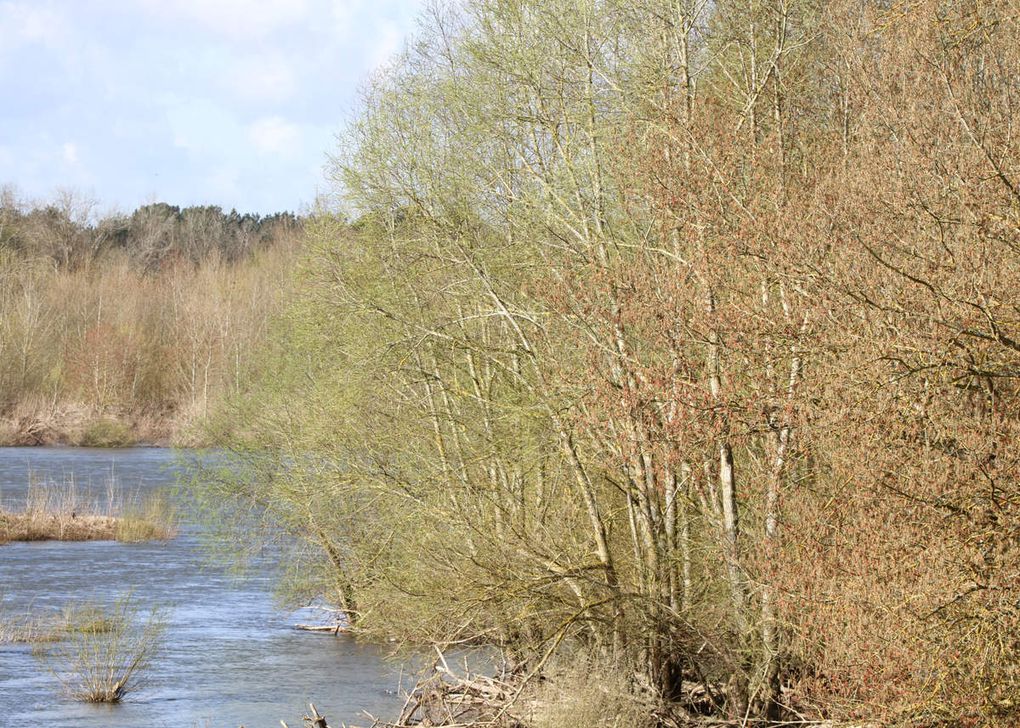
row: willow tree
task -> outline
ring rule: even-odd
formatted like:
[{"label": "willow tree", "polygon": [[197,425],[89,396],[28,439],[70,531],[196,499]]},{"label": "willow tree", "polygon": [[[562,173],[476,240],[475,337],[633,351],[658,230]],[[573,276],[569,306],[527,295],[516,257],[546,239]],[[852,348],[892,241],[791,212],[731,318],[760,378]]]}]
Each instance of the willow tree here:
[{"label": "willow tree", "polygon": [[[935,579],[939,561],[960,538],[938,540],[932,508],[963,508],[935,488],[914,488],[896,465],[920,430],[902,419],[924,401],[912,376],[938,359],[942,392],[964,380],[967,392],[1013,392],[995,381],[1012,377],[1009,299],[967,286],[972,275],[1004,285],[992,268],[1012,255],[1013,186],[1009,82],[988,70],[990,47],[1006,53],[1010,42],[953,46],[944,33],[911,35],[912,22],[933,12],[939,29],[969,26],[932,5],[903,14],[880,3],[795,0],[474,0],[431,13],[415,43],[372,81],[333,161],[334,179],[352,226],[321,219],[298,302],[285,322],[284,345],[256,430],[285,457],[248,496],[317,549],[325,583],[359,628],[442,642],[484,640],[503,645],[533,672],[557,649],[595,654],[623,669],[665,702],[682,696],[685,681],[707,685],[710,703],[737,718],[775,719],[820,697],[881,693],[864,672],[843,684],[847,662],[826,653],[833,643],[862,661],[868,635],[841,643],[846,624],[861,625],[909,591],[909,577],[930,576],[933,608],[961,583],[958,577]],[[933,246],[975,200],[993,201],[981,219],[988,251],[979,267],[939,265]],[[946,655],[921,636],[928,623],[886,619],[876,631],[915,661]],[[939,171],[942,156],[910,136],[912,123],[963,146],[954,173]],[[927,440],[913,475],[958,485]],[[1003,448],[1009,417],[997,414],[969,431],[974,440]],[[933,102],[930,116],[897,120],[909,92]],[[895,564],[922,544],[933,556],[899,572]],[[943,426],[959,423],[960,401],[946,397]],[[890,500],[886,487],[924,504],[912,510]],[[893,521],[907,513],[923,517],[919,529],[897,528]],[[988,650],[1004,633],[979,620]],[[875,241],[893,233],[909,242],[885,251]],[[941,197],[964,179],[973,198]],[[981,500],[982,517],[1012,500]],[[933,177],[903,173],[914,166],[937,170]],[[925,692],[928,678],[911,683],[912,698]],[[924,227],[915,209],[934,216],[938,225]],[[908,371],[883,369],[897,355]],[[945,79],[937,92],[917,79]],[[1009,567],[988,566],[1000,581]],[[967,353],[946,359],[947,345]]]},{"label": "willow tree", "polygon": [[[718,93],[697,92],[733,73],[707,41],[710,7],[694,2],[474,2],[432,15],[415,45],[369,85],[360,116],[343,135],[333,170],[355,225],[340,236],[327,224],[286,339],[294,367],[313,377],[287,376],[264,430],[296,456],[258,499],[326,554],[352,619],[365,629],[402,626],[405,634],[440,640],[487,638],[507,645],[531,662],[563,644],[589,649],[635,669],[666,698],[679,696],[683,676],[707,670],[730,680],[730,710],[768,710],[777,694],[779,637],[759,545],[776,540],[781,492],[787,483],[807,323],[803,291],[786,265],[801,237],[752,239],[785,213],[782,108],[773,131],[763,124],[749,144],[740,141],[747,110]],[[768,60],[775,65],[788,55],[785,24],[770,23]],[[753,11],[796,15],[794,6]]]}]

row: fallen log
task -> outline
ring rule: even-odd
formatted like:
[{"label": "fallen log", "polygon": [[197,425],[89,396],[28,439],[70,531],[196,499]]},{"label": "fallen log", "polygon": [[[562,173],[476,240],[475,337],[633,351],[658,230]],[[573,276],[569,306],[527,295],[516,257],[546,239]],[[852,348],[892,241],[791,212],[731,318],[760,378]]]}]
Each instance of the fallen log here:
[{"label": "fallen log", "polygon": [[346,630],[341,624],[333,625],[323,625],[297,624],[293,628],[300,630],[319,633],[328,633],[337,635],[341,632]]}]

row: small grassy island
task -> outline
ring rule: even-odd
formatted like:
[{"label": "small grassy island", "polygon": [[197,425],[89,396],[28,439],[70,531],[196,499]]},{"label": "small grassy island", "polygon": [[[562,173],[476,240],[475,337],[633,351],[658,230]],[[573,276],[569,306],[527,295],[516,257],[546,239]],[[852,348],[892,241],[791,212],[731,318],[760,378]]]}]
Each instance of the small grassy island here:
[{"label": "small grassy island", "polygon": [[16,541],[91,541],[112,540],[130,542],[171,539],[177,535],[176,517],[165,493],[161,492],[127,498],[112,491],[104,504],[88,502],[77,495],[73,486],[32,485],[26,503],[22,508],[9,510],[0,506],[0,544]]}]

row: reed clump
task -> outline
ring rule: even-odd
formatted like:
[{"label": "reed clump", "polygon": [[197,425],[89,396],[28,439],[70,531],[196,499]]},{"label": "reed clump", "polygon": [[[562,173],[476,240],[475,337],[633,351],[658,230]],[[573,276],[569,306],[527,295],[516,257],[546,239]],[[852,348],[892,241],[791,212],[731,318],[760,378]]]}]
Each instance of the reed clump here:
[{"label": "reed clump", "polygon": [[27,644],[38,645],[55,642],[61,640],[65,633],[63,624],[57,620],[38,617],[32,615],[12,616],[0,609],[0,644]]},{"label": "reed clump", "polygon": [[114,535],[117,540],[123,542],[138,542],[154,540],[168,540],[176,537],[178,528],[175,509],[165,491],[160,490],[146,495],[139,499],[133,499],[124,505],[116,522]]},{"label": "reed clump", "polygon": [[116,616],[111,614],[100,605],[94,604],[69,605],[62,610],[58,623],[63,635],[86,633],[98,634],[114,631],[118,626]]},{"label": "reed clump", "polygon": [[59,612],[39,615],[30,611],[22,614],[11,614],[7,608],[0,608],[0,644],[32,644],[41,652],[46,651],[43,646],[63,640],[74,634],[89,633],[96,634],[114,631],[118,627],[116,617],[101,605],[90,603],[64,606]]},{"label": "reed clump", "polygon": [[166,629],[166,615],[158,609],[142,610],[134,604],[130,596],[124,596],[107,609],[91,606],[78,610],[65,611],[64,639],[41,655],[68,693],[77,700],[92,703],[118,703],[128,693],[142,685],[144,673],[162,645]]}]

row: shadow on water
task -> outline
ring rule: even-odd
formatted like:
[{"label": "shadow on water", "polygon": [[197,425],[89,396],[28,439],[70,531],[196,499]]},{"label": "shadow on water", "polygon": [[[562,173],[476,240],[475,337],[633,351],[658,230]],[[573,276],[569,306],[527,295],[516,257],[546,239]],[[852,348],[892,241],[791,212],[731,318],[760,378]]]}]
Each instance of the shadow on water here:
[{"label": "shadow on water", "polygon": [[[168,542],[13,543],[0,547],[0,598],[4,612],[47,614],[81,602],[111,602],[128,590],[139,607],[170,607],[166,644],[147,672],[146,684],[119,706],[100,706],[77,703],[63,693],[59,683],[25,644],[0,644],[0,726],[35,725],[44,714],[47,728],[205,727],[218,728],[277,726],[282,718],[293,724],[311,700],[333,723],[369,724],[361,710],[383,717],[399,709],[400,667],[385,660],[379,648],[346,638],[295,631],[296,616],[276,609],[271,594],[275,575],[270,563],[261,563],[242,578],[210,564],[199,546],[196,526],[185,524],[178,539]],[[23,503],[30,477],[61,483],[73,479],[79,491],[102,498],[112,475],[129,492],[173,485],[179,461],[173,451],[157,449],[103,450],[55,448],[0,448],[0,503],[9,507]]]}]

